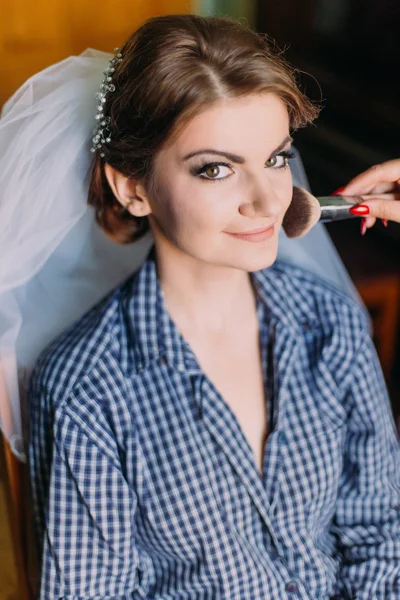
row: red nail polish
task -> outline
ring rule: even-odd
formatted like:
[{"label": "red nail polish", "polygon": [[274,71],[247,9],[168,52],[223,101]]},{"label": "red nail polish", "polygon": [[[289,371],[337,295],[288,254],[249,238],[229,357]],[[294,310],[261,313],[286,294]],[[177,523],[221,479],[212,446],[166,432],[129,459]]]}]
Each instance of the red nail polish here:
[{"label": "red nail polish", "polygon": [[339,188],[331,194],[333,196],[340,195],[343,191],[345,188],[346,187],[341,187]]},{"label": "red nail polish", "polygon": [[388,220],[386,219],[382,219],[382,223],[386,228],[388,225]]},{"label": "red nail polish", "polygon": [[350,208],[349,211],[350,212],[354,215],[361,216],[365,216],[370,214],[370,210],[369,206],[360,204]]},{"label": "red nail polish", "polygon": [[367,225],[366,220],[367,219],[363,218],[361,220],[361,227],[360,232],[361,230],[361,235],[365,235],[367,229]]}]

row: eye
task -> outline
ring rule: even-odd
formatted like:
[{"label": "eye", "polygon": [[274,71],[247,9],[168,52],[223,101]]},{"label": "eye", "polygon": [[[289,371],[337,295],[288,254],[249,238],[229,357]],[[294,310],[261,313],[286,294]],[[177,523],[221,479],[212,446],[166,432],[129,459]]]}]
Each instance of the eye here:
[{"label": "eye", "polygon": [[288,159],[293,158],[294,154],[289,151],[283,151],[278,154],[269,158],[265,163],[266,168],[272,168],[276,169],[288,167]]},{"label": "eye", "polygon": [[216,162],[214,163],[209,163],[195,169],[194,174],[205,180],[212,181],[227,179],[231,175],[233,174],[232,167],[228,163]]},{"label": "eye", "polygon": [[265,166],[270,167],[276,167],[276,166],[278,163],[278,156],[273,156],[275,157],[272,157],[265,162]]}]

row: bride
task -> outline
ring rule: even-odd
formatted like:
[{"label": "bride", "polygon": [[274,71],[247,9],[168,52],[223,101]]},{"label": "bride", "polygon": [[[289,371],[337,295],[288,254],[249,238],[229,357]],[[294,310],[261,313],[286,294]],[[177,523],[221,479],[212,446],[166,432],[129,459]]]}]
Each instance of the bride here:
[{"label": "bride", "polygon": [[110,239],[126,245],[151,232],[154,243],[143,265],[59,337],[41,354],[32,378],[29,395],[29,459],[41,563],[40,598],[89,599],[168,598],[250,600],[261,598],[393,598],[400,593],[400,452],[385,387],[362,310],[353,300],[323,279],[276,258],[281,221],[291,201],[292,181],[289,165],[293,130],[313,120],[318,112],[297,87],[292,70],[261,36],[228,19],[177,15],[151,19],[135,32],[109,62],[98,97],[89,198],[98,223]]}]

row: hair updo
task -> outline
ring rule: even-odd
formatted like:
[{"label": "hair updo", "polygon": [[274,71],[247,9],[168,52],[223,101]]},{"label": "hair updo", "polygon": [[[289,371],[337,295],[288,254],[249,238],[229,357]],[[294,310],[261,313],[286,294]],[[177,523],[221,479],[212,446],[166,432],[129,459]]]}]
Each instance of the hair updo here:
[{"label": "hair updo", "polygon": [[134,32],[121,48],[122,61],[116,65],[112,80],[117,90],[107,95],[103,113],[111,118],[109,126],[111,141],[101,149],[104,159],[96,151],[90,184],[88,202],[94,207],[97,221],[107,235],[116,241],[125,244],[135,241],[147,232],[149,226],[147,217],[141,218],[132,216],[113,195],[104,172],[104,161],[127,177],[140,178],[148,189],[152,189],[153,164],[156,156],[168,139],[193,117],[219,99],[234,97],[263,92],[273,92],[286,104],[292,130],[305,125],[317,116],[318,110],[298,88],[295,79],[295,72],[269,44],[266,38],[231,19],[190,15],[168,15],[150,19]]}]

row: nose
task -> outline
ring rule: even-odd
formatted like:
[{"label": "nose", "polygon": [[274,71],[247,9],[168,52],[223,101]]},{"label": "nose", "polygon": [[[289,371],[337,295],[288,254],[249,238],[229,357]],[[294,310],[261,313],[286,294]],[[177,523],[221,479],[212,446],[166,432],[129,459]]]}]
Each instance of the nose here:
[{"label": "nose", "polygon": [[264,178],[264,181],[252,181],[248,190],[239,206],[239,211],[241,215],[250,218],[260,217],[260,216],[272,218],[280,216],[282,212],[284,203],[282,196],[282,190],[277,190],[275,186]]}]

